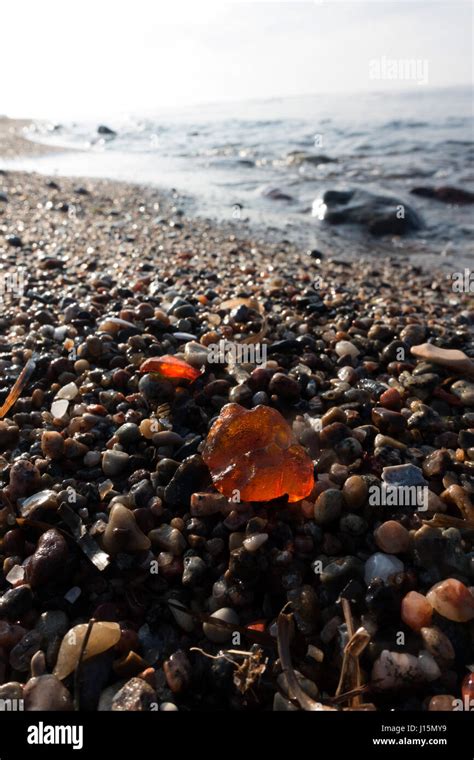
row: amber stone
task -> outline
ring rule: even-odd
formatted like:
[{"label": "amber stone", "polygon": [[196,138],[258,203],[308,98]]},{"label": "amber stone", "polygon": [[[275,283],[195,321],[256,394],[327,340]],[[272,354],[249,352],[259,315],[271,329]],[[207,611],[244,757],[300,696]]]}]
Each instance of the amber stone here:
[{"label": "amber stone", "polygon": [[455,703],[455,697],[452,695],[447,695],[446,694],[433,696],[430,700],[428,710],[431,711],[452,711]]},{"label": "amber stone", "polygon": [[454,622],[466,622],[474,618],[474,596],[464,584],[456,579],[450,578],[438,583],[430,589],[427,595],[428,600],[436,611],[441,615]]},{"label": "amber stone", "polygon": [[167,378],[176,379],[185,379],[192,382],[200,376],[200,371],[196,369],[186,362],[176,357],[169,355],[153,357],[144,361],[140,367],[140,372],[145,373],[153,372]]},{"label": "amber stone", "polygon": [[474,707],[474,672],[469,672],[465,677],[462,684],[462,697],[465,703],[467,703],[470,707],[471,703]]},{"label": "amber stone", "polygon": [[430,626],[433,612],[432,606],[423,595],[415,591],[410,591],[403,599],[401,605],[401,617],[404,623],[415,631],[419,631],[425,627]]},{"label": "amber stone", "polygon": [[291,428],[279,412],[273,408],[259,405],[249,411],[234,403],[224,405],[218,418],[210,430],[202,452],[202,456],[210,471],[214,484],[218,491],[229,497],[239,490],[241,501],[268,501],[287,494],[289,502],[295,502],[305,498],[311,493],[314,484],[313,463],[303,448],[295,442]]}]

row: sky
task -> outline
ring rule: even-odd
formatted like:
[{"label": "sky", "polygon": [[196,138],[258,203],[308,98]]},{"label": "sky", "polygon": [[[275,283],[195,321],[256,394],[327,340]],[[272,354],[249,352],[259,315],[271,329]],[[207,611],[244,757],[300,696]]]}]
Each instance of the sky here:
[{"label": "sky", "polygon": [[1,12],[2,36],[0,48],[0,115],[58,119],[156,113],[164,109],[215,102],[327,92],[352,93],[371,90],[420,86],[416,81],[377,79],[369,76],[370,61],[417,60],[429,75],[423,86],[436,87],[472,84],[473,3],[467,1],[445,0],[385,2],[381,0],[318,0],[278,2],[271,0],[228,2],[221,0],[81,0],[73,3],[66,0],[5,0]]}]

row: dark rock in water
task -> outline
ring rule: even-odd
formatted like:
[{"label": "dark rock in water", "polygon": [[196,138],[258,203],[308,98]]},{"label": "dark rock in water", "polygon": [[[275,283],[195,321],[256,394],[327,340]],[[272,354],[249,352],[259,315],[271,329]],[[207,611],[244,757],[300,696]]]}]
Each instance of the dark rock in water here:
[{"label": "dark rock in water", "polygon": [[265,188],[262,192],[263,196],[272,200],[276,200],[293,201],[294,199],[293,197],[278,188]]},{"label": "dark rock in water", "polygon": [[434,199],[445,203],[464,204],[469,204],[474,203],[474,193],[458,188],[450,186],[442,186],[437,188],[426,186],[420,186],[412,189],[410,192],[415,195],[422,197]]},{"label": "dark rock in water", "polygon": [[0,202],[8,203],[8,196],[4,193],[0,193]]},{"label": "dark rock in water", "polygon": [[196,455],[184,461],[177,469],[165,490],[165,501],[170,506],[189,506],[191,495],[195,492],[201,491],[204,487],[210,483],[210,477],[208,469],[200,456]]},{"label": "dark rock in water", "polygon": [[322,154],[310,154],[303,151],[292,151],[287,155],[286,162],[291,165],[300,165],[304,163],[308,163],[317,166],[323,164],[336,162],[338,160]]},{"label": "dark rock in water", "polygon": [[33,602],[33,596],[30,586],[23,585],[17,588],[13,588],[6,591],[0,599],[0,617],[5,617],[11,620],[16,620],[31,609]]},{"label": "dark rock in water", "polygon": [[97,129],[98,134],[105,135],[110,137],[114,137],[118,134],[113,130],[105,125],[99,125]]},{"label": "dark rock in water", "polygon": [[338,191],[328,190],[323,197],[323,201],[327,208],[323,219],[330,224],[357,224],[363,226],[373,235],[396,234],[403,234],[420,229],[424,226],[421,217],[409,206],[398,199],[388,196],[377,195],[361,189],[347,191]]}]

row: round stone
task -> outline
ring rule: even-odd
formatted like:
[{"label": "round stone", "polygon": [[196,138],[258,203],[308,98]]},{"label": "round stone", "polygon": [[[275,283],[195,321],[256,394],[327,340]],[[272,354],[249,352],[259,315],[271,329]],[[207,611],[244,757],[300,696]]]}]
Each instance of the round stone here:
[{"label": "round stone", "polygon": [[410,534],[401,524],[393,520],[389,520],[378,527],[374,533],[374,537],[378,547],[384,552],[391,554],[397,554],[407,552],[410,546]]}]

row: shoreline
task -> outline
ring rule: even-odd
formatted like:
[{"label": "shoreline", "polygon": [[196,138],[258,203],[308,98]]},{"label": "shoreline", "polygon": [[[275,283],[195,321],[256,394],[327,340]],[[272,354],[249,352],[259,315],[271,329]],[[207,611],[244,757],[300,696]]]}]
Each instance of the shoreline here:
[{"label": "shoreline", "polygon": [[[422,267],[426,271],[444,271],[448,277],[458,271],[474,267],[473,255],[463,250],[459,251],[450,243],[442,246],[431,231],[426,239],[410,235],[375,237],[361,232],[355,225],[352,229],[328,224],[312,227],[306,219],[299,228],[297,219],[290,216],[284,227],[276,226],[273,218],[256,209],[235,217],[233,212],[226,217],[224,208],[219,209],[195,188],[182,190],[165,172],[164,178],[137,179],[108,177],[102,154],[96,155],[97,165],[92,154],[77,148],[38,143],[24,137],[22,132],[32,121],[0,118],[0,160],[7,171],[40,174],[45,177],[62,177],[79,183],[99,181],[155,189],[165,198],[171,199],[175,191],[180,199],[181,211],[188,217],[197,221],[210,223],[241,238],[254,238],[278,245],[280,240],[287,241],[295,248],[320,250],[324,256],[356,264],[361,257],[371,259],[375,262],[388,258]],[[82,160],[89,173],[82,172]],[[268,211],[275,214],[276,207]],[[282,208],[283,217],[286,211]]]}]

